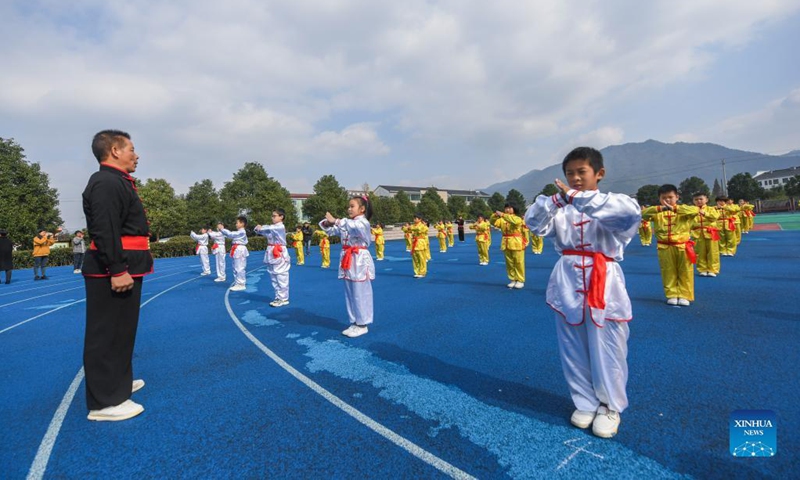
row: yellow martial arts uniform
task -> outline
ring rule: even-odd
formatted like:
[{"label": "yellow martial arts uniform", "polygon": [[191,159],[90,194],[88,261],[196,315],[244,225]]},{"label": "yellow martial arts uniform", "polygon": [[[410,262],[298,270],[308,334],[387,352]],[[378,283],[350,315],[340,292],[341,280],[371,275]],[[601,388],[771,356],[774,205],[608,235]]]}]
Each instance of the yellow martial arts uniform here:
[{"label": "yellow martial arts uniform", "polygon": [[731,256],[735,255],[737,246],[736,237],[736,215],[734,210],[731,205],[726,205],[722,207],[716,207],[720,213],[719,221],[720,227],[720,254],[724,256]]},{"label": "yellow martial arts uniform", "polygon": [[755,215],[754,210],[754,205],[746,203],[740,206],[741,210],[742,229],[743,233],[748,233],[753,228]]},{"label": "yellow martial arts uniform", "polygon": [[481,222],[477,222],[469,227],[471,229],[476,231],[476,244],[478,249],[479,263],[484,265],[489,263],[489,249],[491,234],[490,230],[492,226],[486,221]]},{"label": "yellow martial arts uniform", "polygon": [[641,222],[640,227],[638,231],[640,238],[642,246],[650,246],[652,241],[652,231],[651,224],[649,220],[644,220],[644,218]]},{"label": "yellow martial arts uniform", "polygon": [[719,240],[720,240],[718,220],[720,216],[719,210],[709,206],[699,207],[699,212],[693,221],[691,235],[695,242],[695,250],[697,257],[697,270],[701,275],[710,273],[717,274],[720,272],[720,263]]},{"label": "yellow martial arts uniform", "polygon": [[453,247],[454,245],[454,231],[453,229],[454,227],[452,222],[448,221],[445,225],[447,230],[448,243],[449,247]]},{"label": "yellow martial arts uniform", "polygon": [[413,236],[412,245],[412,261],[415,275],[422,276],[427,276],[427,262],[430,257],[428,234],[428,226],[422,222],[413,224],[410,229]]},{"label": "yellow martial arts uniform", "polygon": [[403,233],[404,231],[404,237],[405,241],[406,249],[407,252],[411,252],[412,242],[411,224],[407,226],[403,226],[402,229]]},{"label": "yellow martial arts uniform", "polygon": [[443,253],[447,251],[447,232],[446,227],[444,223],[439,222],[435,226],[437,232],[437,238],[439,242],[440,253]]},{"label": "yellow martial arts uniform", "polygon": [[643,218],[653,221],[657,243],[658,255],[664,292],[667,299],[676,298],[694,301],[694,279],[693,264],[689,257],[693,252],[693,243],[690,239],[690,232],[693,220],[699,211],[698,207],[680,204],[672,211],[662,210],[661,206],[646,207],[642,212]]},{"label": "yellow martial arts uniform", "polygon": [[384,254],[385,240],[383,230],[381,227],[376,227],[371,229],[371,233],[375,236],[375,240],[374,240],[376,252],[376,260],[384,260]]},{"label": "yellow martial arts uniform", "polygon": [[523,231],[523,219],[516,215],[506,213],[499,217],[495,212],[489,220],[496,227],[500,229],[503,234],[501,245],[501,250],[504,252],[508,278],[512,281],[523,283],[525,282],[525,239]]},{"label": "yellow martial arts uniform", "polygon": [[735,230],[735,243],[733,247],[733,254],[735,255],[738,246],[741,242],[742,230],[742,224],[740,216],[741,210],[740,205],[732,204],[730,206],[733,213],[734,218]]},{"label": "yellow martial arts uniform", "polygon": [[297,260],[296,265],[300,266],[305,264],[304,263],[303,235],[302,232],[297,231],[292,234],[292,247],[296,250]]},{"label": "yellow martial arts uniform", "polygon": [[316,230],[313,235],[319,237],[319,244],[320,252],[322,259],[321,268],[329,268],[330,264],[330,240],[328,234],[323,230]]},{"label": "yellow martial arts uniform", "polygon": [[532,252],[535,254],[542,254],[544,242],[542,237],[533,233],[530,234]]}]

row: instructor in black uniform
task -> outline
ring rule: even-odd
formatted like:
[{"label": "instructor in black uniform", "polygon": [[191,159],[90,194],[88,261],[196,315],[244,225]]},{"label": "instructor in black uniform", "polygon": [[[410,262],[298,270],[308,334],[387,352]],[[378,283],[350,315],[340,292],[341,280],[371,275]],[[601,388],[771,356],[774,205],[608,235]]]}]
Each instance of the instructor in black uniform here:
[{"label": "instructor in black uniform", "polygon": [[86,289],[86,326],[84,350],[84,364],[87,404],[89,411],[88,419],[98,421],[117,421],[131,418],[143,412],[144,408],[130,399],[131,394],[144,386],[143,380],[133,380],[132,358],[139,316],[143,276],[153,272],[153,261],[149,251],[149,225],[131,173],[136,170],[139,157],[135,152],[129,134],[116,130],[105,130],[94,135],[92,150],[100,165],[99,170],[91,176],[82,197],[88,232],[92,241],[85,258],[82,271]]}]

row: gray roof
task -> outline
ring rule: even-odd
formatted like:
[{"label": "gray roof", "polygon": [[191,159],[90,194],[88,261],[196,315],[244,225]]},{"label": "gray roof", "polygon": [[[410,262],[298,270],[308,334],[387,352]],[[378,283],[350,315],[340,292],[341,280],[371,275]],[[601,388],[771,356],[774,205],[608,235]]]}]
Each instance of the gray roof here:
[{"label": "gray roof", "polygon": [[800,166],[797,166],[784,169],[770,171],[762,173],[754,177],[755,180],[760,181],[782,178],[788,177],[792,177],[796,175],[800,175]]},{"label": "gray roof", "polygon": [[375,188],[381,188],[393,192],[401,191],[408,192],[419,192],[434,189],[446,192],[450,195],[468,195],[491,196],[488,194],[479,190],[462,190],[441,188],[430,186],[426,187],[404,186],[379,185]]}]

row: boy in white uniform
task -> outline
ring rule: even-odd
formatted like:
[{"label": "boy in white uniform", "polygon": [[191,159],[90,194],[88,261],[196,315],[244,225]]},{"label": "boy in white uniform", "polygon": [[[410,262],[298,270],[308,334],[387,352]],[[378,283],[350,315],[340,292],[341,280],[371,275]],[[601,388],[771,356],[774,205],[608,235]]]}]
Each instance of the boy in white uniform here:
[{"label": "boy in white uniform", "polygon": [[244,291],[246,288],[246,264],[249,253],[246,246],[248,241],[245,229],[247,222],[246,217],[240,216],[236,220],[237,231],[230,231],[224,228],[223,224],[218,224],[218,230],[226,237],[232,239],[232,249],[230,253],[232,258],[233,266],[234,282],[230,289],[232,291]]},{"label": "boy in white uniform", "polygon": [[257,225],[254,230],[256,234],[265,236],[268,244],[265,253],[264,262],[270,275],[272,285],[275,292],[275,299],[269,304],[274,307],[281,307],[289,304],[289,272],[291,265],[286,243],[286,230],[283,222],[286,212],[282,209],[277,209],[272,212],[272,225],[268,226]]},{"label": "boy in white uniform", "polygon": [[618,262],[622,261],[624,248],[637,233],[641,220],[640,209],[636,201],[626,195],[598,192],[597,185],[605,173],[601,153],[593,148],[579,147],[568,154],[561,165],[570,186],[558,180],[554,182],[561,192],[550,197],[539,195],[526,213],[525,220],[532,233],[552,238],[556,249],[561,256],[550,277],[546,294],[546,302],[556,313],[557,333],[562,366],[576,410],[571,416],[571,423],[580,428],[593,427],[593,434],[609,439],[617,433],[621,413],[628,405],[626,386],[628,374],[627,355],[628,323],[632,317],[631,303],[626,290],[624,275]]},{"label": "boy in white uniform", "polygon": [[197,235],[194,231],[190,231],[190,235],[193,240],[197,242],[196,250],[196,254],[200,257],[202,269],[202,276],[210,275],[210,270],[208,254],[208,246],[209,240],[208,229],[204,227],[201,229],[201,233]]},{"label": "boy in white uniform", "polygon": [[218,282],[222,282],[226,281],[226,255],[225,236],[220,232],[215,232],[210,229],[207,233],[211,241],[213,239],[212,253],[215,257],[215,263],[217,278],[213,281]]}]

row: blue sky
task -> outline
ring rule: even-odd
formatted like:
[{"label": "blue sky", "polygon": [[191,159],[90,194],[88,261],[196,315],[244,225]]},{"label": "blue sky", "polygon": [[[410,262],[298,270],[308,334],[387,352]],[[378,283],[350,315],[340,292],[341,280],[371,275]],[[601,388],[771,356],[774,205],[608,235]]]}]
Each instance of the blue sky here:
[{"label": "blue sky", "polygon": [[83,227],[79,196],[96,165],[88,148],[93,133],[106,127],[129,130],[142,157],[136,177],[167,179],[181,194],[199,180],[210,178],[219,189],[246,161],[260,161],[271,175],[293,192],[309,192],[319,176],[333,173],[345,187],[385,184],[433,185],[445,188],[481,188],[557,162],[571,148],[581,143],[597,147],[644,140],[708,142],[764,153],[782,153],[800,147],[800,64],[790,49],[800,43],[800,1],[683,0],[642,2],[595,2],[558,0],[477,2],[412,0],[398,3],[361,0],[190,2],[72,0],[0,1],[4,27],[0,32],[0,136],[20,142],[31,161],[39,162],[60,194],[62,215],[68,228]]}]

